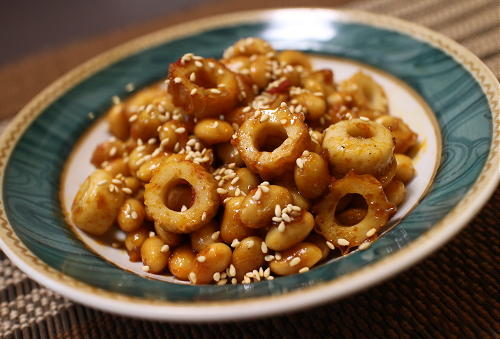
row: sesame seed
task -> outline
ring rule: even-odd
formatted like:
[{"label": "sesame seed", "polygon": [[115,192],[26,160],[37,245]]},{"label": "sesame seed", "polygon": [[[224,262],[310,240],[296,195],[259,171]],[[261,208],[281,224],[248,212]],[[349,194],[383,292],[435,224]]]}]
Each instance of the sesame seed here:
[{"label": "sesame seed", "polygon": [[234,248],[238,246],[239,246],[240,242],[238,239],[234,239],[231,244],[230,246]]},{"label": "sesame seed", "polygon": [[117,96],[113,96],[112,99],[113,104],[115,104],[115,105],[120,103],[121,101],[119,97]]},{"label": "sesame seed", "polygon": [[280,217],[273,216],[275,217],[272,217],[272,221],[274,222],[278,222],[277,223],[284,221],[283,220],[280,215]]},{"label": "sesame seed", "polygon": [[304,164],[302,159],[301,158],[297,158],[296,161],[296,165],[301,169],[302,169]]},{"label": "sesame seed", "polygon": [[179,77],[175,77],[174,79],[174,83],[181,83],[182,81],[183,80]]},{"label": "sesame seed", "polygon": [[224,73],[223,69],[218,69],[217,72],[219,75],[223,75]]},{"label": "sesame seed", "polygon": [[270,275],[270,267],[266,268],[263,272],[263,276],[264,278],[268,278]]},{"label": "sesame seed", "polygon": [[264,257],[265,261],[270,261],[274,260],[275,257],[272,255],[267,255]]},{"label": "sesame seed", "polygon": [[275,259],[277,260],[281,260],[282,258],[281,254],[278,252],[276,252],[275,255]]},{"label": "sesame seed", "polygon": [[370,119],[364,116],[360,116],[359,119],[365,121],[370,121]]},{"label": "sesame seed", "polygon": [[247,284],[251,283],[251,281],[249,277],[245,276],[242,281],[243,284]]},{"label": "sesame seed", "polygon": [[264,122],[268,120],[269,118],[269,116],[265,114],[261,116],[260,121],[260,122]]},{"label": "sesame seed", "polygon": [[292,220],[288,214],[286,213],[282,213],[282,216],[281,216],[284,221],[289,223],[289,222],[293,221]]},{"label": "sesame seed", "polygon": [[134,218],[134,220],[138,218],[138,213],[136,211],[132,211],[130,215],[133,220]]},{"label": "sesame seed", "polygon": [[233,185],[236,184],[239,180],[241,178],[237,177],[235,177],[231,180],[231,184]]},{"label": "sesame seed", "polygon": [[231,284],[235,285],[236,283],[237,285],[237,279],[236,278],[232,278],[231,280]]},{"label": "sesame seed", "polygon": [[265,193],[266,193],[270,191],[270,188],[268,186],[262,185],[261,184],[260,189]]},{"label": "sesame seed", "polygon": [[234,277],[236,274],[236,270],[234,265],[232,263],[229,267],[228,275],[231,277]]},{"label": "sesame seed", "polygon": [[166,244],[162,246],[160,250],[161,253],[166,253],[168,252],[170,248],[169,249],[169,245]]},{"label": "sesame seed", "polygon": [[211,239],[213,240],[217,240],[219,238],[220,232],[221,231],[217,231],[213,233],[212,232]]},{"label": "sesame seed", "polygon": [[187,210],[188,209],[186,205],[182,205],[181,210],[181,212],[183,212]]},{"label": "sesame seed", "polygon": [[226,194],[229,192],[225,189],[221,188],[217,188],[217,190],[216,190],[218,194]]},{"label": "sesame seed", "polygon": [[272,276],[270,276],[265,279],[269,280],[273,280],[275,278]]},{"label": "sesame seed", "polygon": [[349,246],[350,242],[348,240],[341,238],[340,237],[337,241],[338,245],[343,246]]},{"label": "sesame seed", "polygon": [[242,192],[241,191],[239,187],[236,187],[235,192],[234,190],[234,195],[236,196],[240,196]]},{"label": "sesame seed", "polygon": [[280,232],[284,232],[285,230],[285,223],[283,222],[281,222],[278,227],[278,231]]},{"label": "sesame seed", "polygon": [[136,120],[137,120],[138,116],[135,114],[131,116],[128,121],[132,123],[133,122]]},{"label": "sesame seed", "polygon": [[207,213],[204,211],[201,217],[202,221],[205,221],[207,217]]},{"label": "sesame seed", "polygon": [[249,106],[247,106],[243,108],[242,111],[242,112],[246,113],[250,111],[251,109],[251,107]]},{"label": "sesame seed", "polygon": [[281,119],[280,122],[283,126],[284,125],[287,123],[287,120],[285,119]]},{"label": "sesame seed", "polygon": [[134,84],[132,83],[127,83],[125,86],[125,90],[129,92],[132,92],[135,88]]},{"label": "sesame seed", "polygon": [[196,82],[196,74],[193,72],[192,72],[189,77],[190,81],[194,82],[195,80]]},{"label": "sesame seed", "polygon": [[213,279],[216,283],[217,282],[219,281],[221,276],[220,272],[215,272],[213,275]]},{"label": "sesame seed", "polygon": [[198,256],[196,260],[201,263],[202,263],[206,261],[206,257],[204,256]]},{"label": "sesame seed", "polygon": [[225,272],[221,272],[221,279],[223,279],[227,278],[227,274]]},{"label": "sesame seed", "polygon": [[275,215],[276,217],[280,217],[281,215],[281,208],[279,204],[275,205]]},{"label": "sesame seed", "polygon": [[287,106],[286,102],[281,102],[280,105],[281,107],[286,108]]},{"label": "sesame seed", "polygon": [[218,281],[217,284],[218,285],[225,285],[227,283],[227,279],[222,279]]},{"label": "sesame seed", "polygon": [[148,139],[147,143],[151,145],[155,144],[156,142],[156,138],[151,138],[149,139]]},{"label": "sesame seed", "polygon": [[216,94],[220,94],[221,92],[220,90],[215,88],[211,88],[209,91],[212,93]]},{"label": "sesame seed", "polygon": [[197,60],[198,61],[194,61],[196,62],[194,63],[196,67],[201,67],[199,68],[203,67],[203,63]]},{"label": "sesame seed", "polygon": [[175,129],[175,133],[176,133],[180,134],[185,132],[187,130],[183,127],[179,127]]},{"label": "sesame seed", "polygon": [[364,250],[370,247],[371,246],[371,242],[367,241],[363,242],[362,244],[360,244],[358,248],[361,250]]},{"label": "sesame seed", "polygon": [[150,230],[149,235],[150,238],[155,236],[156,235],[155,232],[151,231]]},{"label": "sesame seed", "polygon": [[195,284],[196,282],[196,278],[197,280],[196,274],[194,272],[190,272],[188,276],[188,278],[192,284]]},{"label": "sesame seed", "polygon": [[109,192],[112,193],[114,192],[114,187],[116,187],[112,184],[111,183],[108,187]]},{"label": "sesame seed", "polygon": [[100,181],[96,184],[99,186],[101,186],[107,184],[107,181],[105,180],[101,180],[103,181]]},{"label": "sesame seed", "polygon": [[262,254],[263,252],[264,254],[268,252],[268,248],[265,242],[262,242],[261,247]]},{"label": "sesame seed", "polygon": [[260,190],[260,186],[256,191],[253,197],[253,199],[257,201],[260,200],[262,193],[261,188]]},{"label": "sesame seed", "polygon": [[121,180],[117,179],[112,179],[111,182],[115,184],[118,184],[119,185],[123,183]]},{"label": "sesame seed", "polygon": [[328,241],[326,241],[326,245],[332,250],[336,249],[335,248],[334,244],[332,242]]},{"label": "sesame seed", "polygon": [[309,271],[309,268],[308,267],[304,267],[300,269],[299,272],[300,273],[304,273]]},{"label": "sesame seed", "polygon": [[190,92],[191,97],[192,96],[196,94],[197,90],[197,88],[193,88]]},{"label": "sesame seed", "polygon": [[149,272],[150,268],[148,265],[144,265],[143,264],[142,269],[144,272]]},{"label": "sesame seed", "polygon": [[369,237],[373,236],[375,234],[376,230],[375,228],[372,228],[366,232],[366,236]]},{"label": "sesame seed", "polygon": [[254,245],[255,244],[254,240],[251,240],[247,241],[247,246],[248,248],[252,248]]},{"label": "sesame seed", "polygon": [[215,64],[212,62],[208,62],[208,67],[211,68],[215,68]]},{"label": "sesame seed", "polygon": [[301,260],[299,257],[295,257],[289,262],[289,266],[291,267],[295,266],[299,264]]}]

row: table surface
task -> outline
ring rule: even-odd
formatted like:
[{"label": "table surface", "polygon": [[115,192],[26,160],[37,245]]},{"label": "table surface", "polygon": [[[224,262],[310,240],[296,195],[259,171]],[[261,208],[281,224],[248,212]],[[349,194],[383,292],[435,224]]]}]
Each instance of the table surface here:
[{"label": "table surface", "polygon": [[[16,338],[47,337],[151,337],[196,338],[229,337],[248,338],[256,336],[289,338],[294,337],[458,337],[475,338],[496,337],[500,331],[498,302],[495,297],[498,293],[497,265],[499,233],[500,188],[494,195],[468,227],[441,249],[419,264],[392,279],[349,298],[297,313],[258,320],[217,324],[184,324],[164,323],[136,320],[104,313],[73,303],[35,283],[19,270],[0,252],[0,336]],[[361,9],[395,16],[418,23],[445,34],[469,48],[491,68],[496,76],[500,78],[500,3],[496,0],[481,0],[435,1],[359,0],[269,1],[259,0],[247,1],[221,0],[198,4],[140,24],[129,25],[96,37],[78,40],[64,46],[35,53],[0,67],[0,132],[12,116],[36,94],[62,74],[93,56],[130,39],[173,24],[214,14],[246,9],[299,6],[317,6]]]}]

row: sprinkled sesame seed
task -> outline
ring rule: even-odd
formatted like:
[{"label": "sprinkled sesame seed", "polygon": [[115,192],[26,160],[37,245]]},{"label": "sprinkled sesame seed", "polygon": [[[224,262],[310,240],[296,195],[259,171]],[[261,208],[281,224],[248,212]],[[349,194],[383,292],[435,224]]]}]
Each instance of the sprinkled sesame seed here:
[{"label": "sprinkled sesame seed", "polygon": [[280,217],[281,215],[281,208],[279,204],[278,204],[276,205],[275,206],[275,216]]},{"label": "sprinkled sesame seed", "polygon": [[220,94],[221,92],[220,90],[215,88],[212,88],[208,91],[215,94]]},{"label": "sprinkled sesame seed", "polygon": [[191,96],[196,94],[197,92],[197,88],[193,88],[190,92],[190,94]]},{"label": "sprinkled sesame seed", "polygon": [[198,61],[194,61],[196,62],[194,63],[196,67],[201,67],[199,68],[203,67],[203,63],[197,60]]},{"label": "sprinkled sesame seed", "polygon": [[230,246],[234,248],[238,246],[239,246],[240,242],[238,239],[234,239],[231,243],[231,244]]},{"label": "sprinkled sesame seed", "polygon": [[261,250],[263,254],[264,252],[264,254],[268,252],[268,248],[266,243],[264,242],[262,242],[261,245]]},{"label": "sprinkled sesame seed", "polygon": [[217,190],[216,190],[218,194],[226,194],[229,192],[225,189],[221,188],[217,188]]},{"label": "sprinkled sesame seed", "polygon": [[296,161],[296,165],[301,169],[302,169],[304,164],[302,159],[301,158],[297,158]]},{"label": "sprinkled sesame seed", "polygon": [[188,276],[189,281],[193,284],[195,284],[197,279],[196,274],[194,272],[190,272]]},{"label": "sprinkled sesame seed", "polygon": [[183,127],[179,127],[175,129],[175,133],[181,134],[182,133],[186,132],[186,129]]},{"label": "sprinkled sesame seed", "polygon": [[338,245],[343,246],[349,246],[350,242],[348,240],[341,238],[340,237],[337,241]]},{"label": "sprinkled sesame seed", "polygon": [[198,256],[196,260],[201,263],[202,263],[206,261],[206,257],[204,256]]},{"label": "sprinkled sesame seed", "polygon": [[215,68],[215,64],[212,62],[208,62],[208,67],[211,68]]},{"label": "sprinkled sesame seed", "polygon": [[275,259],[277,260],[281,260],[282,258],[281,254],[278,252],[276,252],[275,255]]},{"label": "sprinkled sesame seed", "polygon": [[308,267],[304,267],[300,269],[299,272],[300,273],[304,273],[309,271],[309,268]]},{"label": "sprinkled sesame seed", "polygon": [[195,80],[196,82],[196,74],[193,72],[192,72],[189,77],[190,81],[194,82]]},{"label": "sprinkled sesame seed", "polygon": [[111,182],[115,184],[118,184],[119,185],[123,183],[121,180],[117,179],[112,179]]},{"label": "sprinkled sesame seed", "polygon": [[364,250],[370,247],[371,246],[371,242],[367,241],[363,242],[362,244],[360,244],[358,248],[361,250]]},{"label": "sprinkled sesame seed", "polygon": [[370,119],[364,116],[360,116],[359,119],[365,121],[370,121]]},{"label": "sprinkled sesame seed", "polygon": [[107,181],[105,180],[101,180],[103,181],[100,181],[96,184],[99,186],[101,186],[107,184]]},{"label": "sprinkled sesame seed", "polygon": [[148,139],[147,143],[151,145],[155,144],[156,142],[156,138],[151,138],[149,139]]},{"label": "sprinkled sesame seed", "polygon": [[284,232],[285,230],[285,223],[283,222],[281,222],[278,227],[278,231],[280,232]]},{"label": "sprinkled sesame seed", "polygon": [[272,221],[274,222],[278,222],[278,223],[283,221],[283,219],[282,219],[280,215],[280,217],[274,216],[273,218],[272,216]]},{"label": "sprinkled sesame seed", "polygon": [[222,69],[218,69],[217,72],[219,75],[223,75],[224,74],[224,70]]},{"label": "sprinkled sesame seed", "polygon": [[222,279],[218,281],[217,284],[218,285],[225,285],[227,283],[227,279]]},{"label": "sprinkled sesame seed", "polygon": [[292,221],[291,217],[286,213],[282,213],[282,216],[281,216],[284,221],[289,223],[290,222]]},{"label": "sprinkled sesame seed", "polygon": [[213,128],[217,128],[219,126],[219,122],[217,121],[216,121],[210,126]]},{"label": "sprinkled sesame seed", "polygon": [[236,278],[232,278],[231,280],[231,284],[235,285],[236,283],[237,285],[237,279]]},{"label": "sprinkled sesame seed", "polygon": [[255,243],[254,240],[248,240],[247,242],[247,246],[248,248],[252,248],[253,247]]},{"label": "sprinkled sesame seed", "polygon": [[270,191],[270,188],[268,186],[262,185],[261,184],[260,189],[265,193],[266,193]]},{"label": "sprinkled sesame seed", "polygon": [[372,228],[366,232],[366,236],[369,237],[373,236],[375,234],[376,230],[375,228]]},{"label": "sprinkled sesame seed", "polygon": [[138,218],[138,213],[136,211],[132,211],[130,215],[133,220],[134,218],[134,220]]},{"label": "sprinkled sesame seed", "polygon": [[336,249],[335,248],[334,244],[332,242],[328,241],[326,241],[326,245],[332,250]]},{"label": "sprinkled sesame seed", "polygon": [[182,81],[183,80],[179,77],[175,77],[174,79],[174,83],[181,83]]},{"label": "sprinkled sesame seed", "polygon": [[270,276],[265,279],[269,280],[273,280],[274,278],[274,276]]},{"label": "sprinkled sesame seed", "polygon": [[274,260],[275,257],[272,255],[267,255],[264,257],[265,261],[270,261]]},{"label": "sprinkled sesame seed", "polygon": [[301,260],[299,257],[295,257],[289,262],[289,266],[291,267],[295,266],[299,264]]},{"label": "sprinkled sesame seed", "polygon": [[264,122],[268,120],[269,118],[269,116],[265,114],[263,114],[260,119],[260,122]]},{"label": "sprinkled sesame seed", "polygon": [[250,111],[251,109],[251,107],[249,106],[247,106],[243,108],[242,111],[242,112],[246,113]]},{"label": "sprinkled sesame seed", "polygon": [[239,196],[241,193],[241,191],[239,187],[236,187],[235,192],[234,190],[234,195],[237,196]]},{"label": "sprinkled sesame seed", "polygon": [[260,199],[262,195],[262,191],[260,187],[258,188],[257,189],[254,195],[253,194],[253,199],[257,201],[260,200]]},{"label": "sprinkled sesame seed", "polygon": [[149,272],[150,268],[149,266],[145,265],[144,266],[143,264],[142,269],[144,272]]},{"label": "sprinkled sesame seed", "polygon": [[217,231],[213,233],[212,232],[211,239],[213,240],[217,240],[219,238],[220,232],[221,231]]},{"label": "sprinkled sesame seed", "polygon": [[187,210],[188,209],[186,205],[182,205],[181,210],[181,212],[183,212]]},{"label": "sprinkled sesame seed", "polygon": [[112,99],[113,104],[115,104],[115,105],[120,103],[121,101],[119,97],[117,96],[113,96]]},{"label": "sprinkled sesame seed", "polygon": [[234,277],[236,274],[236,270],[234,265],[232,263],[229,267],[228,275],[231,277]]},{"label": "sprinkled sesame seed", "polygon": [[217,282],[219,281],[221,276],[220,272],[215,272],[213,275],[213,279],[216,283]]}]

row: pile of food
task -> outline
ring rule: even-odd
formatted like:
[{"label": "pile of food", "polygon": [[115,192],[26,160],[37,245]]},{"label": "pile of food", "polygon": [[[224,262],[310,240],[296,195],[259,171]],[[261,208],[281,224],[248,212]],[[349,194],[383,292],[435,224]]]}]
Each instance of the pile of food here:
[{"label": "pile of food", "polygon": [[374,241],[405,198],[406,185],[415,174],[411,158],[405,155],[417,143],[417,136],[401,119],[390,116],[384,89],[362,71],[337,84],[330,69],[313,70],[308,56],[298,51],[276,51],[266,42],[257,38],[247,38],[239,41],[225,51],[221,60],[186,54],[170,66],[167,81],[137,91],[124,101],[117,100],[106,116],[112,137],[95,148],[91,161],[96,169],[83,183],[74,199],[71,212],[74,224],[90,234],[101,235],[112,230],[115,225],[127,235],[124,244],[112,244],[117,247],[124,245],[131,261],[142,261],[145,273],[170,275],[193,284],[249,283],[304,272],[333,256],[344,255],[356,248],[365,249]]}]

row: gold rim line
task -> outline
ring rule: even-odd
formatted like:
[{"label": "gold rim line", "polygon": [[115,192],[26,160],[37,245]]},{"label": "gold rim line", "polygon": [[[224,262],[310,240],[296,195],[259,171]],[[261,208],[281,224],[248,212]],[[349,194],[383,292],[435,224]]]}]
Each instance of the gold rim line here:
[{"label": "gold rim line", "polygon": [[[345,280],[363,276],[370,271],[375,271],[384,266],[388,260],[408,259],[382,279],[398,272],[434,250],[462,228],[479,209],[496,187],[498,180],[498,149],[500,134],[498,127],[500,111],[498,102],[500,95],[498,82],[491,72],[479,59],[466,49],[450,39],[421,26],[390,17],[355,11],[344,11],[325,9],[286,9],[242,12],[213,17],[171,27],[131,41],[94,58],[70,72],[56,81],[32,100],[14,119],[0,138],[0,159],[0,175],[3,176],[7,160],[20,136],[38,114],[65,91],[90,75],[121,58],[145,48],[150,47],[177,37],[195,33],[204,29],[219,27],[234,23],[263,22],[273,14],[301,10],[306,10],[330,15],[330,19],[367,24],[401,32],[439,48],[456,60],[475,78],[486,96],[492,113],[492,144],[485,164],[478,178],[462,199],[445,217],[417,239],[399,251],[361,269],[328,282],[277,296],[270,296],[229,302],[185,303],[145,300],[99,289],[83,283],[52,268],[33,255],[14,233],[6,218],[2,199],[0,200],[1,244],[4,250],[15,256],[15,261],[24,265],[58,285],[70,286],[85,294],[95,294],[115,300],[139,304],[171,306],[198,306],[232,305],[256,303],[266,299],[274,300],[292,298],[296,295],[333,287],[340,284]],[[413,252],[438,234],[443,236],[422,253]],[[457,216],[463,214],[462,210],[467,212],[465,218],[458,219]],[[449,228],[450,222],[455,221],[456,226]],[[77,298],[79,302],[85,303],[84,298]],[[3,191],[3,182],[0,182],[0,191]]]}]

